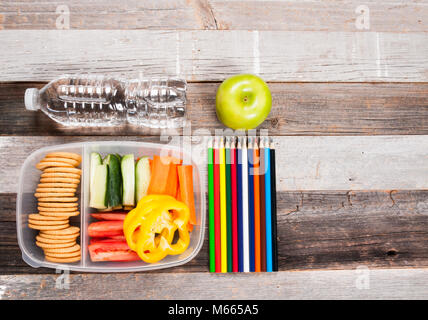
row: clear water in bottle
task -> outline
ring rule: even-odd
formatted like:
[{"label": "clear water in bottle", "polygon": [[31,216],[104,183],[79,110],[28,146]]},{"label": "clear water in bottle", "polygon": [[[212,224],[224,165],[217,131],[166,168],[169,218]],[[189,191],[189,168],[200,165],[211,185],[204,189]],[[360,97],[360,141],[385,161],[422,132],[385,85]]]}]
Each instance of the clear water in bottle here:
[{"label": "clear water in bottle", "polygon": [[40,90],[33,88],[25,90],[25,105],[28,110],[41,110],[55,121],[67,126],[118,126],[127,122],[135,125],[146,126],[154,128],[175,128],[184,126],[186,114],[186,81],[178,79],[154,79],[120,80],[103,76],[80,75],[76,76],[64,76],[52,81]]}]

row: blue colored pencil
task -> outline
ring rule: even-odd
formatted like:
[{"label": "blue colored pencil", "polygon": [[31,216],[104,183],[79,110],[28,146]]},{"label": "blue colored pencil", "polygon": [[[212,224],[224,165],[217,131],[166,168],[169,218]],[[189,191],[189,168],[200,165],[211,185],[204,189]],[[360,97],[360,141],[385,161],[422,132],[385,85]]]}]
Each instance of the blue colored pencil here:
[{"label": "blue colored pencil", "polygon": [[272,239],[272,223],[271,200],[271,183],[270,160],[270,150],[269,143],[265,143],[265,147],[264,151],[265,157],[265,202],[266,222],[266,272],[273,272],[273,262]]},{"label": "blue colored pencil", "polygon": [[237,163],[237,202],[238,224],[238,272],[244,272],[244,268],[243,245],[243,217],[242,194],[242,159],[241,140],[239,137],[236,150],[237,156],[236,155]]},{"label": "blue colored pencil", "polygon": [[254,185],[253,168],[254,166],[252,141],[249,137],[248,146],[248,197],[249,219],[249,253],[250,261],[249,259],[250,268],[250,272],[255,272],[255,239],[254,216]]}]

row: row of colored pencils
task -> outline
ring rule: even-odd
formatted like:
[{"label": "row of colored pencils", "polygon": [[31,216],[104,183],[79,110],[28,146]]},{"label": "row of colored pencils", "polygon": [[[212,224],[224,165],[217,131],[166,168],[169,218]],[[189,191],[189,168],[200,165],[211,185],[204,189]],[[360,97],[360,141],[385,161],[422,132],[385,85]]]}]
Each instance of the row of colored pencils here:
[{"label": "row of colored pencils", "polygon": [[217,137],[209,141],[208,150],[208,186],[209,208],[209,236],[210,272],[267,272],[278,271],[276,196],[275,149],[273,142],[267,137]]}]

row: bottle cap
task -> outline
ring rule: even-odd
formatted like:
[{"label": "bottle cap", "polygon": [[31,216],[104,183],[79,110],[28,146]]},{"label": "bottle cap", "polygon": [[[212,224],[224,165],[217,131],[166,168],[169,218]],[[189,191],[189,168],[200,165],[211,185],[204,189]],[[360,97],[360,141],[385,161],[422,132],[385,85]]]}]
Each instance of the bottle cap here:
[{"label": "bottle cap", "polygon": [[39,90],[36,88],[30,88],[25,90],[25,106],[27,110],[35,111],[39,109],[40,109],[40,105],[38,102],[39,94]]}]

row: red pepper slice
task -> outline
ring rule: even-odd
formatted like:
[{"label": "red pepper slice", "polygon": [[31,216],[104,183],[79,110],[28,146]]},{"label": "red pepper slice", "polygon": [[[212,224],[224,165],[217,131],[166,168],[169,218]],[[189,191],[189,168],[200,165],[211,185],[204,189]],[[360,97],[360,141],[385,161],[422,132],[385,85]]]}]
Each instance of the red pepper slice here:
[{"label": "red pepper slice", "polygon": [[120,221],[121,221],[125,220],[127,213],[119,212],[121,213],[95,213],[91,214],[92,217],[98,220]]},{"label": "red pepper slice", "polygon": [[90,244],[98,242],[108,242],[117,241],[119,242],[126,241],[126,239],[124,235],[119,235],[121,236],[103,237],[94,237],[90,239]]},{"label": "red pepper slice", "polygon": [[109,237],[123,235],[123,221],[97,221],[99,222],[94,222],[89,225],[88,228],[88,233],[89,237]]},{"label": "red pepper slice", "polygon": [[111,241],[105,241],[93,242],[88,246],[90,257],[93,262],[108,261],[136,261],[140,259],[136,253],[130,249],[126,242],[127,241],[120,241],[115,240]]}]

